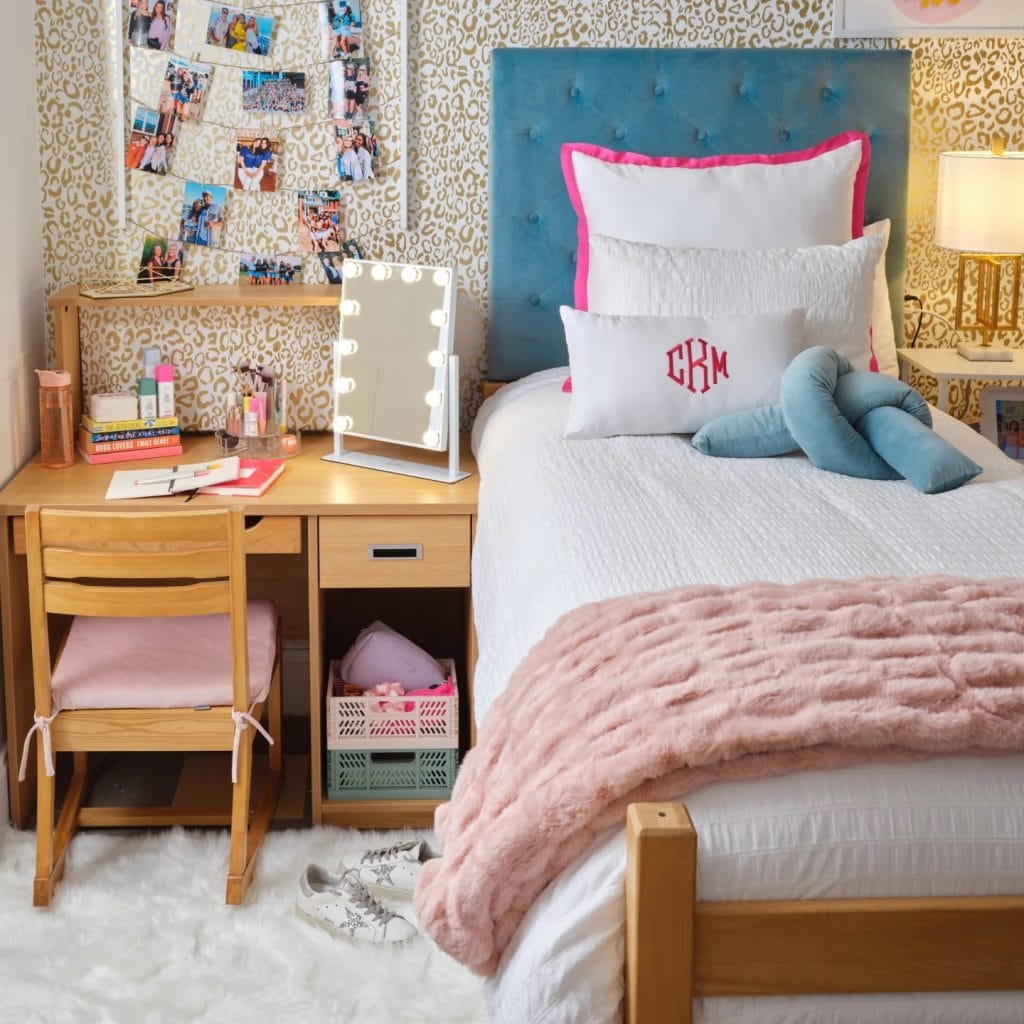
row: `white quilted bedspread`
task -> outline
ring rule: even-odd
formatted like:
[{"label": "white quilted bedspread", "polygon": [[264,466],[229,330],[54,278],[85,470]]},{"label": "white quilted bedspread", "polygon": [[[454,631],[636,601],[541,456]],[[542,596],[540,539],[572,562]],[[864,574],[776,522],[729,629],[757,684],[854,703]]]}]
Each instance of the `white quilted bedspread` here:
[{"label": "white quilted bedspread", "polygon": [[[474,551],[474,600],[480,655],[475,681],[476,715],[481,718],[519,660],[560,614],[590,600],[683,584],[940,572],[975,576],[1024,575],[1024,466],[1013,463],[966,426],[936,411],[936,430],[986,469],[973,483],[946,495],[922,496],[907,483],[861,481],[816,470],[801,455],[767,460],[717,460],[698,455],[683,438],[650,437],[568,442],[562,437],[569,399],[558,390],[566,371],[552,369],[505,388],[482,409],[473,433],[481,477],[480,516]],[[967,894],[1024,892],[1024,755],[999,758],[946,758],[915,765],[869,766],[710,788],[686,800],[699,834],[699,895],[705,899]],[[613,830],[551,885],[531,909],[487,991],[492,1024],[602,1024],[620,1019],[624,851],[621,830]],[[778,1024],[812,1020],[817,1024],[943,1024],[962,1021],[1024,1024],[1024,998],[1011,994],[702,1000],[698,1017],[702,1024]]]}]

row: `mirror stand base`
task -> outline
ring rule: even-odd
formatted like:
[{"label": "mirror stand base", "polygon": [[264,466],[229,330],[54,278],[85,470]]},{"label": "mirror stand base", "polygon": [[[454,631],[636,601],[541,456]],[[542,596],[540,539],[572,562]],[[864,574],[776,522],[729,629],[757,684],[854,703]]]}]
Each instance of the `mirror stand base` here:
[{"label": "mirror stand base", "polygon": [[331,453],[322,457],[326,461],[351,465],[450,484],[469,477],[471,473],[452,468],[418,463],[360,452],[345,451],[340,454]]}]

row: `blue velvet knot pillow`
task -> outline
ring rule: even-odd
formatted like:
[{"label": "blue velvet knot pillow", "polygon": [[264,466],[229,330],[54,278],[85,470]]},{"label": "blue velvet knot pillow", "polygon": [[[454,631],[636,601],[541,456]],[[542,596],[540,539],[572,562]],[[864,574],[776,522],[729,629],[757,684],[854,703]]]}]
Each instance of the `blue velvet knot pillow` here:
[{"label": "blue velvet knot pillow", "polygon": [[922,397],[908,385],[887,375],[853,370],[848,360],[828,348],[814,347],[796,355],[782,375],[779,404],[717,417],[693,436],[692,444],[702,454],[724,457],[767,457],[802,450],[816,467],[856,477],[885,480],[906,479],[922,492],[932,494],[954,489],[978,475],[982,468],[932,431],[930,410]]}]

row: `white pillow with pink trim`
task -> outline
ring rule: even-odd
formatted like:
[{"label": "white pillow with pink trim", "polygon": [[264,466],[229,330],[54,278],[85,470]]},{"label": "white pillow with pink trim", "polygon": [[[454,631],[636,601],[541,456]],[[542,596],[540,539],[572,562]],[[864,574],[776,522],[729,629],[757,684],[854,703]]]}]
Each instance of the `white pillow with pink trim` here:
[{"label": "white pillow with pink trim", "polygon": [[597,235],[674,247],[733,249],[796,248],[811,245],[840,244],[862,235],[864,203],[870,160],[870,142],[862,132],[845,132],[808,149],[780,154],[723,155],[701,158],[648,156],[579,143],[565,143],[560,154],[569,195],[577,214],[579,242],[574,303],[579,310],[589,309],[590,236]]},{"label": "white pillow with pink trim", "polygon": [[778,402],[781,375],[794,356],[809,344],[802,308],[747,316],[695,317],[603,316],[562,306],[560,310],[566,334],[574,386],[565,436],[580,439],[628,435],[693,433],[715,417]]}]

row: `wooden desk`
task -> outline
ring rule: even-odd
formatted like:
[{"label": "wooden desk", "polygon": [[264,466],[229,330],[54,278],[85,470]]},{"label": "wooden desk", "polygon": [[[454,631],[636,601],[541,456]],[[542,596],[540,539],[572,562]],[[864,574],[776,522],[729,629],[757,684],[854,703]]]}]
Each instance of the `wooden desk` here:
[{"label": "wooden desk", "polygon": [[[321,461],[333,444],[330,436],[304,435],[302,453],[288,462],[284,473],[261,499],[197,496],[187,508],[242,503],[254,521],[248,531],[250,555],[284,555],[304,572],[305,599],[308,609],[312,821],[354,826],[381,827],[431,824],[436,800],[331,801],[324,798],[323,720],[327,646],[331,628],[326,616],[333,594],[347,588],[416,588],[448,590],[461,604],[464,632],[459,671],[461,694],[472,723],[472,674],[476,656],[472,619],[469,561],[477,507],[478,478],[467,449],[463,453],[463,466],[474,474],[457,484],[449,485]],[[186,437],[182,456],[121,464],[87,465],[83,460],[66,470],[42,470],[37,456],[0,493],[0,598],[11,817],[18,828],[30,824],[35,798],[34,757],[25,783],[17,783],[17,769],[24,738],[34,719],[25,563],[24,508],[32,504],[95,509],[134,508],[145,510],[183,506],[183,496],[110,502],[103,499],[113,470],[154,468],[209,459],[217,453],[211,437]],[[367,543],[422,543],[424,559],[402,563],[368,561]],[[384,445],[349,438],[345,445],[391,455],[403,454]],[[440,463],[447,457],[424,452],[417,454]],[[276,581],[271,574],[264,582],[273,594]],[[250,564],[251,582],[258,559]]]},{"label": "wooden desk", "polygon": [[153,295],[137,295],[119,298],[93,299],[80,294],[79,285],[60,290],[49,298],[48,305],[54,312],[55,340],[55,366],[68,372],[72,377],[73,423],[79,424],[82,406],[80,360],[80,311],[130,307],[180,307],[203,308],[290,306],[299,307],[338,306],[340,299],[340,287],[330,285],[294,285],[276,288],[260,288],[249,285],[200,285],[187,291]]}]

